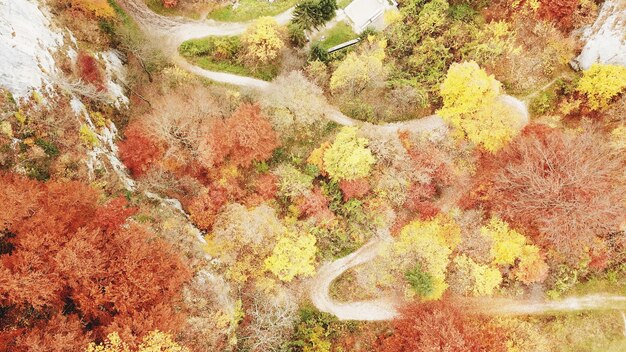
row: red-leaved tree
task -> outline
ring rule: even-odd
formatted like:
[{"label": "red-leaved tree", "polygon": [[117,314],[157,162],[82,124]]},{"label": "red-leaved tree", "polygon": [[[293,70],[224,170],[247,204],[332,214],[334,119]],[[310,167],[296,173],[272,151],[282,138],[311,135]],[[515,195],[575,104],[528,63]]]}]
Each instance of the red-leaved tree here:
[{"label": "red-leaved tree", "polygon": [[535,242],[555,249],[563,255],[563,259],[578,260],[586,248],[591,247],[595,238],[617,231],[626,216],[626,205],[623,198],[626,193],[626,175],[624,171],[626,156],[610,146],[601,134],[591,131],[579,133],[567,132],[542,126],[529,126],[511,144],[493,158],[488,157],[483,160],[471,191],[463,202],[465,206],[481,206],[503,218],[513,226],[532,236]]}]

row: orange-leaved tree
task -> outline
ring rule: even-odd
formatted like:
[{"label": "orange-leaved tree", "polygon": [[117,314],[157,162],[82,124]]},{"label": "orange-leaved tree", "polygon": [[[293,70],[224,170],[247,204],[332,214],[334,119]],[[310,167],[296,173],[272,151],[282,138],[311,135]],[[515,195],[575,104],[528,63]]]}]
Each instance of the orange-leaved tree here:
[{"label": "orange-leaved tree", "polygon": [[0,175],[0,201],[8,211],[0,211],[0,311],[2,315],[0,327],[0,345],[11,351],[83,351],[87,340],[100,340],[113,331],[117,331],[131,344],[153,330],[177,333],[181,326],[179,314],[174,306],[183,285],[190,275],[185,263],[168,245],[146,229],[127,219],[137,211],[129,206],[124,198],[116,198],[102,205],[100,193],[80,182],[52,182],[41,183],[18,175]]},{"label": "orange-leaved tree", "polygon": [[380,352],[420,352],[443,351],[458,351],[473,352],[486,351],[495,352],[507,350],[504,332],[497,328],[488,318],[478,315],[467,315],[465,309],[449,298],[445,297],[442,300],[410,304],[402,309],[400,317],[392,322],[394,330],[392,335],[383,338],[377,349]]}]

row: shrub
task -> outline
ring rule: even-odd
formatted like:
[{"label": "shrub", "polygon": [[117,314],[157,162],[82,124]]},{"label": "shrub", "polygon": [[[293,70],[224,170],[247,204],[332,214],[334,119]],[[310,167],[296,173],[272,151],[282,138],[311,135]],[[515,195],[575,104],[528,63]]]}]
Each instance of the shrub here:
[{"label": "shrub", "polygon": [[408,282],[413,290],[421,297],[426,297],[432,294],[434,289],[433,284],[433,279],[431,275],[427,272],[421,271],[421,267],[418,263],[413,269],[408,270],[405,274],[405,278]]},{"label": "shrub", "polygon": [[167,8],[172,8],[177,6],[178,4],[178,0],[162,0],[163,6]]},{"label": "shrub", "polygon": [[83,81],[96,87],[99,91],[103,91],[105,89],[104,82],[104,77],[96,59],[91,55],[87,53],[81,51],[77,58],[77,64],[78,72],[80,77]]},{"label": "shrub", "polygon": [[115,12],[107,0],[70,0],[71,5],[76,7],[85,12],[93,15],[100,18],[111,18],[115,16]]},{"label": "shrub", "polygon": [[346,201],[357,198],[361,198],[370,192],[371,187],[366,179],[362,178],[363,179],[346,180],[342,180],[339,182],[339,186],[343,194],[344,201]]}]

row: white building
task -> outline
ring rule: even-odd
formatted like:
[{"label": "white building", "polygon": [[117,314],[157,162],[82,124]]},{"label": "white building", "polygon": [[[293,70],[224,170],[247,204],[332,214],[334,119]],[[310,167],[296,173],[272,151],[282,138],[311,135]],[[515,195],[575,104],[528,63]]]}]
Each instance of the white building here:
[{"label": "white building", "polygon": [[397,11],[397,3],[393,0],[354,0],[344,9],[345,15],[355,32],[359,33],[369,27],[379,30],[383,29],[385,25],[384,17],[384,13],[389,10]]}]

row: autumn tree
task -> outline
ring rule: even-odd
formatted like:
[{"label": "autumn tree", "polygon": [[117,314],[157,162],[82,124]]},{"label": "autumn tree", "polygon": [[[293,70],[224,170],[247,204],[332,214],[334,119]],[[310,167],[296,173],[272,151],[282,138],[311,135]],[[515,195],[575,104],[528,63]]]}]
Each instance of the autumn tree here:
[{"label": "autumn tree", "polygon": [[277,276],[280,280],[288,282],[292,280],[297,276],[311,276],[315,271],[314,261],[317,251],[315,235],[307,234],[299,234],[288,231],[280,236],[270,256],[264,260],[265,268]]},{"label": "autumn tree", "polygon": [[502,352],[507,351],[506,340],[503,335],[504,331],[500,331],[487,317],[476,315],[466,315],[466,309],[458,303],[447,297],[439,301],[412,303],[402,309],[400,317],[393,321],[393,334],[384,337],[376,350],[382,352],[419,352],[442,351],[459,351],[478,352],[485,351]]},{"label": "autumn tree", "polygon": [[325,170],[333,180],[352,180],[368,176],[372,167],[376,160],[371,152],[367,147],[368,139],[357,136],[357,129],[354,127],[344,127],[337,135],[334,142],[325,151],[323,155],[323,165]]},{"label": "autumn tree", "polygon": [[227,160],[236,165],[248,168],[254,161],[263,161],[270,157],[274,149],[279,145],[278,138],[266,116],[262,114],[258,105],[242,104],[227,120],[214,120],[209,135],[205,138],[201,157],[207,166],[218,166]]},{"label": "autumn tree", "polygon": [[531,244],[522,234],[515,230],[510,228],[507,223],[497,218],[493,218],[484,226],[480,230],[481,235],[489,239],[492,242],[491,249],[492,264],[511,267],[516,266],[513,270],[513,277],[527,284],[534,282],[541,282],[547,277],[548,267],[544,260],[543,255],[538,247]]},{"label": "autumn tree", "polygon": [[[0,327],[0,338],[11,351],[32,350],[34,341],[49,341],[45,336],[59,336],[56,342],[50,342],[49,350],[77,351],[82,349],[85,339],[101,339],[112,331],[118,331],[132,345],[150,331],[157,329],[174,333],[180,329],[181,317],[174,307],[182,286],[189,277],[189,272],[182,260],[168,245],[140,225],[127,220],[136,210],[129,207],[123,198],[117,198],[103,204],[99,202],[100,194],[88,186],[78,182],[54,182],[41,183],[13,175],[0,175],[0,200],[9,209],[0,214],[0,282],[0,305],[4,314],[3,323]],[[66,325],[62,330],[58,324]]]},{"label": "autumn tree", "polygon": [[269,88],[263,91],[261,103],[276,131],[280,132],[280,136],[284,139],[293,138],[300,138],[304,139],[313,137],[326,120],[324,118],[324,111],[323,107],[327,105],[322,89],[307,80],[300,71],[293,71],[288,74],[277,77],[273,82],[274,84]]},{"label": "autumn tree", "polygon": [[462,287],[456,287],[456,291],[463,294],[468,294],[474,296],[489,296],[493,294],[495,289],[499,286],[502,281],[502,275],[498,269],[485,264],[481,264],[476,262],[471,258],[465,255],[458,255],[453,260],[453,272],[464,279],[464,285],[459,285]]},{"label": "autumn tree", "polygon": [[350,52],[342,62],[338,65],[331,78],[330,83],[330,88],[333,95],[343,94],[353,97],[368,89],[379,88],[383,86],[386,76],[386,72],[383,63],[385,56],[385,50],[386,44],[385,40],[377,41],[372,40],[367,43],[372,47],[359,53]]},{"label": "autumn tree", "polygon": [[584,71],[582,76],[577,85],[576,90],[586,96],[589,107],[593,110],[599,110],[606,109],[613,98],[626,89],[626,67],[615,65],[599,64],[595,63],[588,70]]},{"label": "autumn tree", "polygon": [[512,107],[507,104],[501,99],[497,99],[501,94],[500,90],[501,85],[493,76],[488,74],[475,63],[475,61],[452,64],[441,87],[440,93],[443,99],[443,106],[437,113],[471,141],[492,152],[497,151],[513,137],[519,128],[521,116],[513,111]]},{"label": "autumn tree", "polygon": [[539,5],[537,13],[540,18],[554,22],[563,30],[569,30],[572,26],[572,17],[581,1],[579,0],[539,0]]},{"label": "autumn tree", "polygon": [[577,261],[595,237],[615,231],[623,220],[626,212],[623,196],[626,192],[625,176],[623,172],[624,154],[612,148],[609,143],[603,142],[603,137],[592,131],[585,131],[580,133],[566,132],[539,126],[533,126],[528,128],[495,158],[485,161],[481,168],[483,172],[479,174],[469,198],[474,199],[516,228],[531,236],[535,243],[555,249],[563,255],[562,260]]},{"label": "autumn tree", "polygon": [[134,124],[127,127],[125,131],[125,139],[118,144],[120,157],[133,176],[137,177],[144,174],[156,163],[160,160],[164,153],[163,145],[153,137],[146,134],[139,124]]},{"label": "autumn tree", "polygon": [[269,63],[278,58],[280,51],[284,46],[279,27],[276,21],[270,17],[260,17],[254,24],[249,27],[243,35],[242,41],[246,48],[246,58],[256,65],[264,65]]},{"label": "autumn tree", "polygon": [[415,220],[404,226],[394,242],[382,249],[375,275],[382,277],[378,280],[385,285],[394,285],[395,283],[389,281],[390,277],[406,277],[411,285],[405,288],[405,293],[410,296],[417,294],[409,277],[411,272],[419,265],[419,271],[429,275],[429,290],[420,292],[423,298],[429,300],[435,300],[440,298],[448,287],[446,280],[446,272],[453,250],[458,244],[460,240],[460,228],[453,220],[442,215],[426,221]]}]

